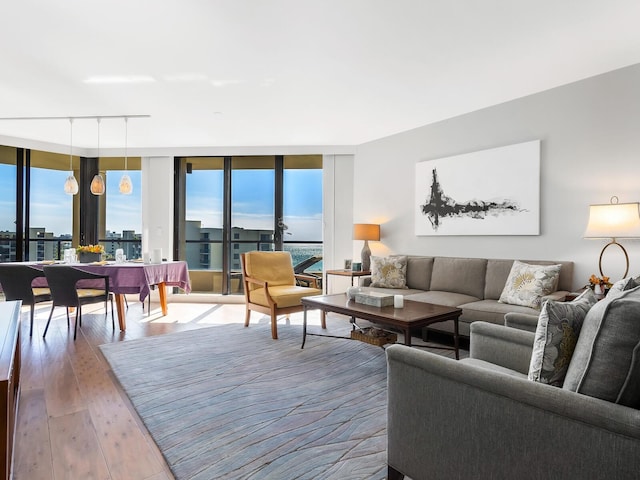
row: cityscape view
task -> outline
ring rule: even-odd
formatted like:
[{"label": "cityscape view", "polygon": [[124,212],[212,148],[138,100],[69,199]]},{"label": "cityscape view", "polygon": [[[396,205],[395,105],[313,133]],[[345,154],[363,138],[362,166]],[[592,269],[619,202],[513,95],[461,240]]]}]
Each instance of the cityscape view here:
[{"label": "cityscape view", "polygon": [[[28,261],[62,260],[64,249],[78,247],[72,243],[72,197],[64,193],[62,186],[69,172],[32,167],[31,174]],[[187,243],[185,253],[190,270],[222,270],[223,171],[219,170],[202,170],[187,176],[185,226]],[[234,170],[232,189],[232,216],[231,271],[240,272],[240,253],[254,249],[273,250],[274,201],[273,170]],[[294,266],[312,256],[322,256],[322,169],[285,169],[284,188],[284,250],[290,251]],[[117,248],[122,248],[128,259],[141,258],[142,221],[140,209],[131,207],[141,204],[141,171],[128,171],[134,185],[133,194],[129,196],[120,195],[117,182],[124,171],[109,171],[105,174],[106,192],[105,238],[100,240],[105,249],[105,259],[113,259]],[[0,164],[0,262],[16,261],[15,224],[16,169],[13,165]],[[322,271],[322,261],[311,266],[310,271]]]}]

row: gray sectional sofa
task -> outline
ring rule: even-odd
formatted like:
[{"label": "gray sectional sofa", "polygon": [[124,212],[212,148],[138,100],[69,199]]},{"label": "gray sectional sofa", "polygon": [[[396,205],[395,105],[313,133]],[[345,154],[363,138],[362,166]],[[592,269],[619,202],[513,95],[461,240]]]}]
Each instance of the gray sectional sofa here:
[{"label": "gray sectional sofa", "polygon": [[[458,361],[429,352],[398,345],[388,346],[388,479],[398,480],[407,475],[414,480],[463,478],[496,479],[640,479],[640,364],[637,353],[640,349],[640,286],[613,294],[590,307],[578,332],[577,341],[562,343],[565,348],[576,345],[569,357],[556,356],[564,362],[552,364],[557,368],[569,361],[565,379],[559,387],[529,379],[538,337],[534,332],[476,321],[471,327],[469,358]],[[547,335],[541,335],[541,340],[553,340]],[[567,313],[569,306],[558,305]],[[559,316],[566,321],[572,315]]]},{"label": "gray sectional sofa", "polygon": [[[406,279],[407,289],[397,289],[370,287],[370,278],[363,278],[363,289],[394,294],[402,294],[406,299],[462,308],[463,312],[459,320],[459,334],[468,337],[470,333],[470,324],[475,321],[482,321],[503,325],[506,313],[513,312],[538,316],[539,311],[529,307],[507,304],[498,302],[512,267],[514,260],[429,256],[417,256],[407,255]],[[572,290],[573,262],[559,261],[521,260],[522,262],[537,265],[561,264],[557,291],[546,297],[561,300]],[[435,324],[428,329],[449,333],[453,333],[453,321]]]}]

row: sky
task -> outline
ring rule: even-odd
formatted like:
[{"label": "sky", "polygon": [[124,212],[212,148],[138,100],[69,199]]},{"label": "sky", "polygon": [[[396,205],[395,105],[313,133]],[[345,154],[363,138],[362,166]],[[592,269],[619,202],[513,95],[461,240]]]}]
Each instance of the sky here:
[{"label": "sky", "polygon": [[[322,173],[321,169],[311,170],[289,169],[284,172],[284,205],[285,223],[288,227],[284,241],[322,240]],[[274,222],[274,170],[234,170],[232,174],[232,226],[248,229],[272,230]],[[202,227],[217,228],[222,227],[223,172],[219,170],[199,170],[187,176],[187,192],[186,219],[202,221]]]},{"label": "sky", "polygon": [[[309,170],[287,169],[284,175],[284,201],[285,223],[288,227],[285,237],[286,241],[322,240],[322,173],[321,169]],[[234,227],[269,230],[273,229],[274,195],[274,170],[234,170],[232,188],[232,223]],[[57,236],[71,233],[71,219],[72,197],[64,193],[63,186],[69,172],[32,168],[31,175],[31,227],[43,227]],[[187,197],[186,212],[187,220],[200,220],[203,227],[222,227],[222,205],[223,173],[219,170],[199,170],[187,176]],[[141,233],[141,171],[128,171],[134,186],[133,195],[121,195],[117,189],[123,171],[109,171],[106,176],[107,191],[106,196],[107,207],[106,230],[119,233],[126,229]],[[15,166],[0,164],[0,231],[15,231]]]}]

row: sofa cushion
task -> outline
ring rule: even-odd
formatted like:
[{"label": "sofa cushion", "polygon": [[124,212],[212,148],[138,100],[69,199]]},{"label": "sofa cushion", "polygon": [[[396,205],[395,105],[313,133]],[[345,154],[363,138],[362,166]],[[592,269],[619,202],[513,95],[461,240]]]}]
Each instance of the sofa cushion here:
[{"label": "sofa cushion", "polygon": [[408,256],[407,259],[406,282],[407,287],[411,289],[425,290],[429,290],[432,276],[434,257]]},{"label": "sofa cushion", "polygon": [[538,319],[528,376],[529,380],[540,382],[560,387],[563,383],[584,319],[588,311],[597,301],[595,294],[589,288],[571,302],[565,302],[545,301]]},{"label": "sofa cushion", "polygon": [[397,256],[381,257],[371,256],[371,287],[396,288],[406,288],[406,280],[407,256],[401,256]]},{"label": "sofa cushion", "polygon": [[560,264],[545,266],[528,264],[515,260],[513,265],[503,291],[499,298],[499,302],[503,303],[526,306],[539,309],[541,306],[542,297],[556,291],[561,266]]},{"label": "sofa cushion", "polygon": [[464,363],[495,372],[509,375],[521,378],[525,380],[527,376],[515,370],[482,360],[474,358],[465,358],[458,361]]},{"label": "sofa cushion", "polygon": [[407,300],[419,301],[438,305],[458,307],[459,305],[479,300],[478,298],[463,294],[453,292],[439,291],[430,291],[406,296]]},{"label": "sofa cushion", "polygon": [[610,294],[591,308],[585,318],[571,362],[562,388],[586,395],[638,409],[640,404],[640,286],[629,290]]},{"label": "sofa cushion", "polygon": [[483,298],[487,259],[473,258],[435,257],[433,267],[433,272],[431,281],[430,290],[436,291],[453,292],[470,296],[479,299]]}]

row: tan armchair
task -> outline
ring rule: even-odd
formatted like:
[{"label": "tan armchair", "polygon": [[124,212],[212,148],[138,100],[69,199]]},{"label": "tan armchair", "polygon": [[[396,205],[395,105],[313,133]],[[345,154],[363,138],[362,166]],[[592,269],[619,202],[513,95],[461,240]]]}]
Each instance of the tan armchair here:
[{"label": "tan armchair", "polygon": [[[302,311],[301,298],[308,296],[321,295],[323,291],[317,288],[316,277],[294,273],[290,252],[269,252],[251,251],[241,255],[244,291],[246,306],[245,328],[249,326],[250,316],[252,310],[271,315],[271,324],[272,338],[277,340],[277,316]],[[304,287],[296,285],[297,278],[309,283],[310,287]],[[323,316],[322,321],[322,327],[326,328]]]}]

